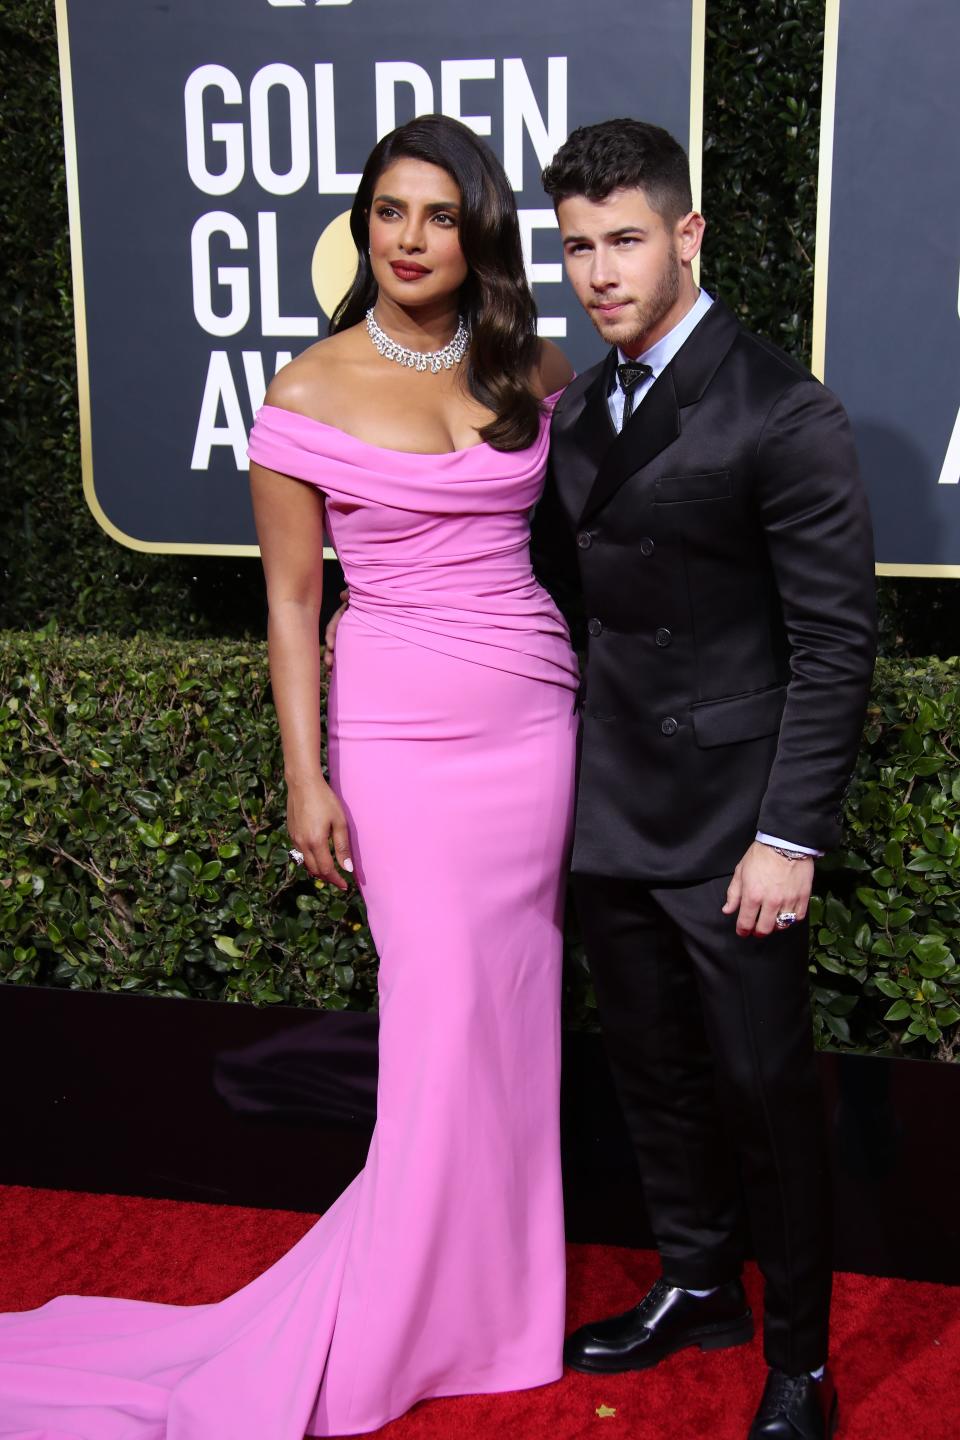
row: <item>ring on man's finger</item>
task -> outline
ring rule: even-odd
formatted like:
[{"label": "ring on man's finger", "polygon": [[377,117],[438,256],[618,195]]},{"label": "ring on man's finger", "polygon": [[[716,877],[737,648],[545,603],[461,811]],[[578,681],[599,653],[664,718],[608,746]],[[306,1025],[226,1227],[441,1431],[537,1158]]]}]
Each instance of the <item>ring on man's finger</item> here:
[{"label": "ring on man's finger", "polygon": [[798,917],[796,913],[791,911],[782,911],[777,914],[775,923],[777,930],[785,930],[789,928],[797,922]]},{"label": "ring on man's finger", "polygon": [[305,857],[303,852],[296,847],[289,849],[288,853],[291,859],[298,867],[305,863]]}]

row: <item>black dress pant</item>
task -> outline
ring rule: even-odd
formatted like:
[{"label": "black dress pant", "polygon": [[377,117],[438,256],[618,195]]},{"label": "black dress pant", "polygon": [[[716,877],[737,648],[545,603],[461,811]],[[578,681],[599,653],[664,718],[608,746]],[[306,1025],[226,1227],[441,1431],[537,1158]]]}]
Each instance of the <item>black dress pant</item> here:
[{"label": "black dress pant", "polygon": [[823,1118],[812,1044],[808,964],[808,926],[804,923],[762,939],[737,937],[734,917],[721,914],[729,878],[675,887],[647,887],[635,880],[575,875],[575,892],[609,1060],[639,1164],[648,1211],[667,1283],[692,1290],[713,1287],[740,1275],[744,1248],[743,1194],[754,1251],[766,1282],[764,1344],[767,1362],[793,1375],[814,1369],[826,1362],[831,1276],[827,1163]]}]

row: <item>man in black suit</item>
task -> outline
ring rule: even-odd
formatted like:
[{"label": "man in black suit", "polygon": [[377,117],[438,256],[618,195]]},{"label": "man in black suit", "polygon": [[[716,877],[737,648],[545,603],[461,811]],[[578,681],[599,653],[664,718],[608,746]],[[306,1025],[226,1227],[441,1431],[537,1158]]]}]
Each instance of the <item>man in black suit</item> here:
[{"label": "man in black suit", "polygon": [[754,1328],[740,1279],[743,1251],[740,1192],[765,1283],[765,1352],[770,1371],[750,1440],[820,1440],[836,1427],[836,1394],[826,1365],[831,1277],[825,1144],[812,1047],[806,914],[816,856],[838,842],[841,799],[855,758],[874,658],[874,590],[871,527],[847,419],[838,401],[796,362],[742,327],[726,306],[698,291],[692,273],[705,222],[693,211],[686,155],[665,130],[622,119],[574,131],[543,175],[556,207],[569,279],[610,352],[566,389],[553,414],[551,481],[534,523],[534,549],[549,580],[564,531],[578,567],[589,635],[573,865],[575,891],[610,1063],[635,1147],[663,1276],[628,1314],[586,1325],[567,1340],[570,1365],[594,1373],[647,1368],[682,1347],[720,1348],[748,1341]]}]

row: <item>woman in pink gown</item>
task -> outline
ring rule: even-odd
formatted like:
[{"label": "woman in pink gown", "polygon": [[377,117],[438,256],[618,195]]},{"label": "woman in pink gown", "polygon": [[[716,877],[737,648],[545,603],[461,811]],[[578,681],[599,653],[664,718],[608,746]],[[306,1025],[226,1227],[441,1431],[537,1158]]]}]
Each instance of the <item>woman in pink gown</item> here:
[{"label": "woman in pink gown", "polygon": [[[312,872],[341,887],[352,869],[364,895],[380,958],[380,1064],[377,1125],[364,1171],[289,1254],[247,1286],[218,1304],[184,1307],[105,1298],[63,1297],[31,1312],[0,1317],[0,1436],[22,1440],[283,1440],[370,1432],[425,1397],[522,1389],[560,1377],[564,1314],[564,1262],[558,1119],[562,880],[571,820],[577,673],[563,621],[530,572],[528,515],[541,493],[548,445],[548,395],[570,377],[560,353],[536,341],[511,189],[497,162],[465,126],[429,116],[386,136],[368,161],[351,218],[360,258],[357,280],[334,320],[334,333],[278,375],[251,434],[252,483],[270,602],[271,667],[284,747],[290,836]],[[340,629],[328,711],[329,787],[320,772],[318,627],[324,522],[337,548],[351,591]],[[459,308],[470,328],[463,360],[443,344],[457,329]],[[441,354],[417,370],[391,342]]]}]

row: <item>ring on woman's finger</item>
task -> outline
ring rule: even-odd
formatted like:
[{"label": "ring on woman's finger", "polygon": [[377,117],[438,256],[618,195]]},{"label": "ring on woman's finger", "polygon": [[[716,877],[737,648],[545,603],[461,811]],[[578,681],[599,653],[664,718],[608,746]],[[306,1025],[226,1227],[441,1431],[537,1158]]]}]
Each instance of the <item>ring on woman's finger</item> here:
[{"label": "ring on woman's finger", "polygon": [[288,853],[292,861],[299,866],[305,864],[305,857],[303,852],[296,847],[289,849]]},{"label": "ring on woman's finger", "polygon": [[790,928],[797,921],[798,917],[795,912],[787,911],[782,911],[777,914],[775,922],[776,929],[783,930]]}]

